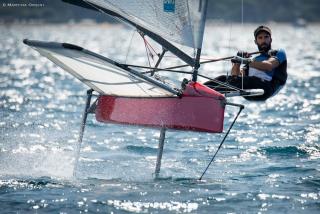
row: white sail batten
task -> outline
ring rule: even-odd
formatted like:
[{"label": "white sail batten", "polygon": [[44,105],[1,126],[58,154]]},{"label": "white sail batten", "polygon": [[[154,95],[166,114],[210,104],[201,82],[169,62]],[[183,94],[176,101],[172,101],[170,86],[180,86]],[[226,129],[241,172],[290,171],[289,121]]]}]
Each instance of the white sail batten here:
[{"label": "white sail batten", "polygon": [[162,37],[167,40],[171,41],[196,49],[201,48],[203,36],[206,10],[207,0],[85,0],[85,2],[101,7],[116,13],[128,20]]}]

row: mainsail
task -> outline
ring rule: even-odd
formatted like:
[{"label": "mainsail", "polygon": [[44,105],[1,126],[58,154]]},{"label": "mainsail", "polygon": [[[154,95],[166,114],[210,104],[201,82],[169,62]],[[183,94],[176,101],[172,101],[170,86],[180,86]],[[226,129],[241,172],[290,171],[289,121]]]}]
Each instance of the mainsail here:
[{"label": "mainsail", "polygon": [[94,4],[112,11],[145,28],[159,35],[168,40],[173,41],[192,48],[201,48],[203,35],[205,6],[204,0],[86,0],[86,2]]},{"label": "mainsail", "polygon": [[145,33],[150,37],[155,40],[189,64],[193,66],[196,60],[187,57],[184,53],[179,51],[176,47],[165,42],[167,41],[175,42],[182,45],[190,47],[194,49],[201,49],[202,45],[204,30],[206,16],[207,0],[83,0],[83,2],[88,3],[84,5],[78,2],[80,1],[69,0],[63,0],[65,1],[74,4],[102,11],[126,21],[133,25]]}]

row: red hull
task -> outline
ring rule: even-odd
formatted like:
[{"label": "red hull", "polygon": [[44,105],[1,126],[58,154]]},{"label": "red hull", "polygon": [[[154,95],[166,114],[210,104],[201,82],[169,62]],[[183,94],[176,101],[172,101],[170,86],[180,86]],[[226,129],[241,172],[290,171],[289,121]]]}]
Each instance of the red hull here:
[{"label": "red hull", "polygon": [[145,97],[141,98],[135,98],[112,96],[106,95],[100,96],[98,102],[95,114],[96,114],[96,119],[101,122],[148,126],[155,127],[164,127],[172,129],[199,131],[207,132],[218,133],[223,131],[223,127],[225,104],[225,99],[223,95],[209,88],[198,83],[189,83],[186,88],[181,98],[176,97],[168,98],[149,98]]}]

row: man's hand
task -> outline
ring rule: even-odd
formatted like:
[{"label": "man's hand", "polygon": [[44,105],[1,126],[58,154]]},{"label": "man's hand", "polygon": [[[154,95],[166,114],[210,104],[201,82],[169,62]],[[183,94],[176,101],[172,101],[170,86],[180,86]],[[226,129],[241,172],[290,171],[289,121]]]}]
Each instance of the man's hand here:
[{"label": "man's hand", "polygon": [[245,58],[238,56],[236,56],[232,58],[231,61],[232,63],[241,64],[249,64],[253,61],[252,60],[251,58]]},{"label": "man's hand", "polygon": [[272,57],[276,56],[278,51],[276,50],[269,50],[268,53],[269,56]]},{"label": "man's hand", "polygon": [[237,56],[244,58],[250,58],[250,54],[248,52],[242,51],[238,51],[237,54]]}]

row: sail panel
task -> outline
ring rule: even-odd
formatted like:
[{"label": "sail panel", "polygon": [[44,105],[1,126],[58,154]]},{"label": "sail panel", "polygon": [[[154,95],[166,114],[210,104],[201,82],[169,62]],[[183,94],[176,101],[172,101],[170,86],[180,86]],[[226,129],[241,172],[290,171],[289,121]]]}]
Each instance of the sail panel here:
[{"label": "sail panel", "polygon": [[85,2],[90,3],[114,12],[136,24],[145,28],[168,40],[193,48],[201,48],[205,18],[206,4],[207,0],[85,0]]},{"label": "sail panel", "polygon": [[195,48],[201,48],[202,46],[204,31],[206,18],[207,6],[207,1],[209,0],[202,0],[198,1],[192,0],[188,0],[188,4],[189,8],[192,8],[189,10],[190,14],[190,21],[192,25],[192,31],[194,40]]},{"label": "sail panel", "polygon": [[143,75],[139,76],[139,73],[135,74],[136,71],[129,71],[122,68],[115,62],[111,60],[77,46],[59,43],[53,43],[25,40],[24,42],[28,45],[34,48],[42,55],[46,57],[60,67],[99,93],[105,95],[110,95],[132,97],[172,97],[176,95],[176,91],[170,88],[169,86],[149,77]]}]

